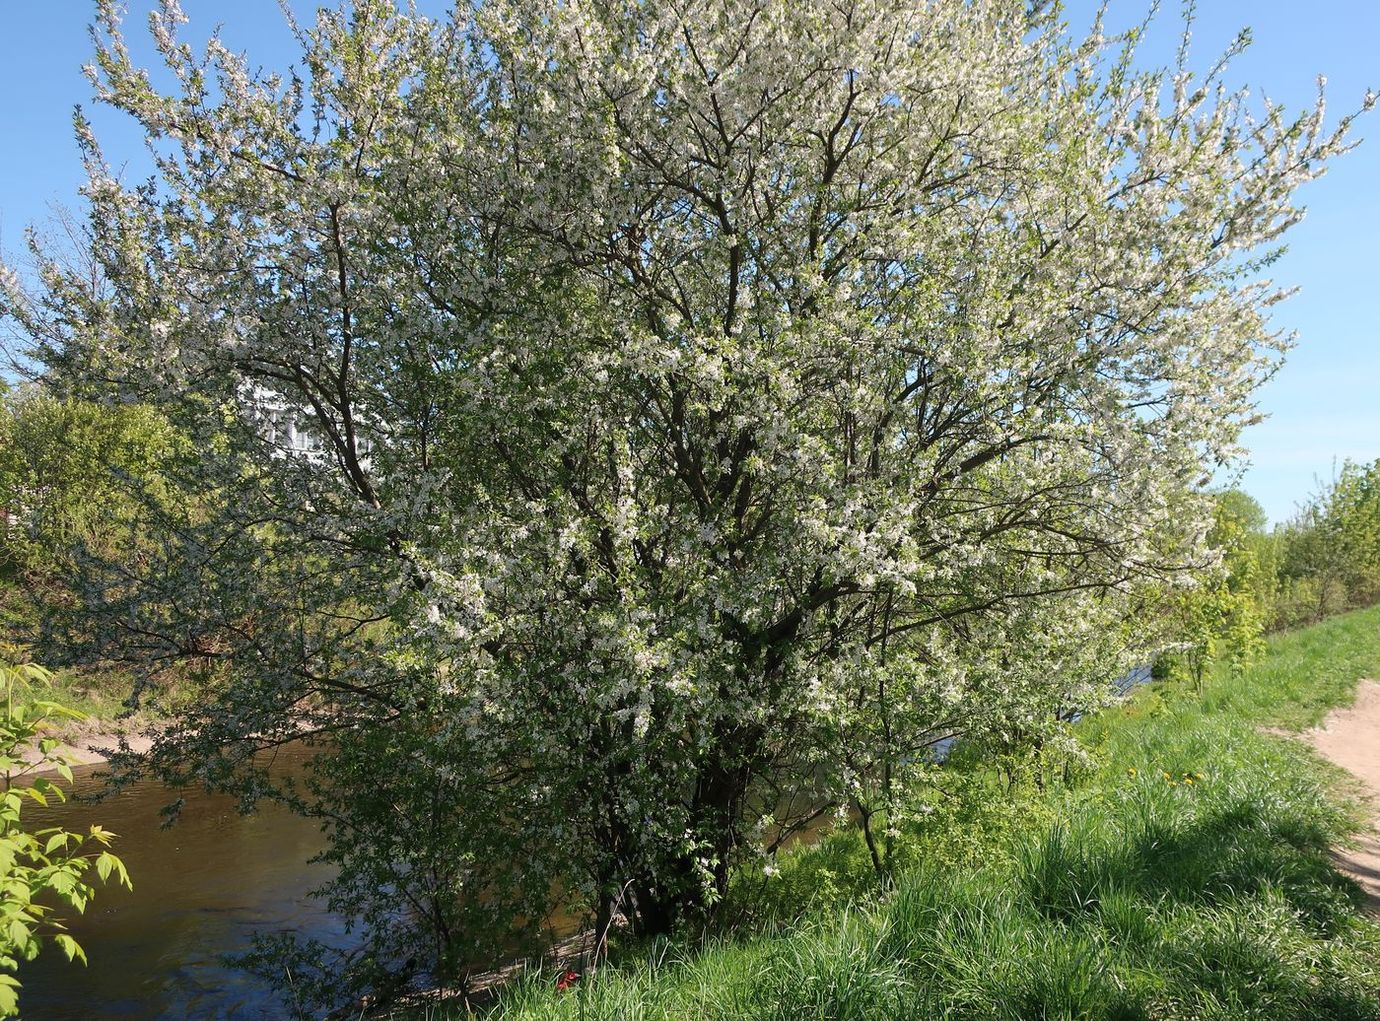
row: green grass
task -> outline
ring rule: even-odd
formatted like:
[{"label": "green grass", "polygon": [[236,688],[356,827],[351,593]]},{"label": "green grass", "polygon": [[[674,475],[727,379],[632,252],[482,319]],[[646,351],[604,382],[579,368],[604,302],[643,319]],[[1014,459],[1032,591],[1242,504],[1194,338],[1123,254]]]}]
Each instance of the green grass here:
[{"label": "green grass", "polygon": [[[1261,661],[1243,675],[1215,674],[1200,693],[1159,685],[1078,727],[1089,760],[1068,783],[1008,792],[974,755],[951,786],[961,794],[906,832],[908,866],[886,899],[867,894],[867,866],[854,834],[840,833],[783,861],[776,910],[823,890],[799,916],[785,923],[747,925],[738,936],[627,949],[618,962],[564,995],[554,992],[551,975],[532,974],[507,989],[491,1012],[493,1018],[646,1021],[705,1019],[1179,1019],[1380,1019],[1380,923],[1361,914],[1357,889],[1332,869],[1327,849],[1353,832],[1358,819],[1334,771],[1301,743],[1268,733],[1263,727],[1303,727],[1350,700],[1358,677],[1380,675],[1380,608],[1272,638]],[[442,1008],[422,1009],[396,1017],[445,1021]]]},{"label": "green grass", "polygon": [[95,727],[117,723],[120,716],[125,710],[124,700],[128,697],[133,684],[125,677],[95,677],[72,671],[60,671],[54,675],[52,687],[47,696],[68,707],[79,711],[89,718],[84,724]]},{"label": "green grass", "polygon": [[1351,704],[1357,680],[1364,677],[1380,679],[1380,606],[1328,619],[1313,626],[1271,637],[1264,657],[1240,678],[1218,672],[1205,687],[1202,709],[1207,713],[1224,713],[1260,723],[1298,730],[1319,723],[1330,708]]},{"label": "green grass", "polygon": [[99,747],[116,744],[115,735],[140,733],[170,716],[170,701],[165,694],[162,705],[152,706],[146,701],[136,712],[129,713],[127,700],[133,688],[133,680],[121,674],[68,670],[58,670],[52,676],[50,685],[35,694],[40,698],[78,712],[82,716],[75,718],[60,714],[52,715],[43,727],[43,734],[77,746],[90,742]]}]

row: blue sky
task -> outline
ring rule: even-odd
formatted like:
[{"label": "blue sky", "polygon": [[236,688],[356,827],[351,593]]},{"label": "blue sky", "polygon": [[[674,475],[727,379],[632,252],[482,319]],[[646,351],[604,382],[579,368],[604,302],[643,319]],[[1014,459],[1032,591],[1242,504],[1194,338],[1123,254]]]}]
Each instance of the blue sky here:
[{"label": "blue sky", "polygon": [[[1243,486],[1260,500],[1272,520],[1281,521],[1345,457],[1366,461],[1380,458],[1380,152],[1380,112],[1361,121],[1358,136],[1374,136],[1302,193],[1309,215],[1288,237],[1290,251],[1273,269],[1275,280],[1302,289],[1276,311],[1276,325],[1298,332],[1298,344],[1280,374],[1260,393],[1260,410],[1270,417],[1245,435],[1252,454]],[[51,203],[75,204],[82,175],[71,131],[72,108],[80,102],[88,110],[111,161],[136,177],[146,172],[138,136],[125,118],[90,105],[90,88],[79,69],[92,53],[86,28],[92,8],[85,0],[3,0],[0,6],[0,245],[11,254],[20,246],[25,226],[45,220]],[[1232,65],[1227,80],[1298,108],[1312,102],[1317,74],[1327,74],[1330,115],[1357,108],[1367,87],[1380,90],[1380,0],[1259,0],[1199,0],[1191,63],[1200,70],[1208,66],[1244,26],[1253,29],[1254,45]],[[219,22],[225,42],[267,68],[285,67],[296,51],[275,0],[184,0],[191,38],[200,39]],[[1164,12],[1152,28],[1145,53],[1166,62],[1177,48],[1180,25],[1173,0],[1166,0]],[[1120,28],[1142,19],[1144,0],[1111,0],[1110,28]],[[152,0],[130,0],[130,33],[143,43],[141,25]],[[1076,28],[1089,22],[1094,3],[1072,0],[1070,19]],[[423,10],[442,10],[438,0],[423,1]],[[295,0],[299,11],[314,6]]]}]

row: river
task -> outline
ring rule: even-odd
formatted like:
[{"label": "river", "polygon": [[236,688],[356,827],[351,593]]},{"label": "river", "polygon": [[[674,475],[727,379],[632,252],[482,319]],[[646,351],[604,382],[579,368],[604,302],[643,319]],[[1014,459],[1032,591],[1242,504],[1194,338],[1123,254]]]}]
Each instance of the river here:
[{"label": "river", "polygon": [[[132,893],[114,886],[99,889],[85,916],[68,916],[70,930],[88,953],[89,966],[69,962],[52,944],[20,971],[22,1016],[28,1021],[185,1021],[283,1019],[295,1013],[263,980],[223,962],[224,955],[249,950],[253,933],[290,930],[337,945],[346,939],[343,923],[307,894],[331,875],[327,866],[306,863],[325,844],[316,824],[269,803],[248,817],[238,813],[236,799],[188,789],[180,821],[164,830],[160,810],[177,796],[155,781],[141,781],[96,804],[72,802],[47,812],[27,807],[24,818],[30,827],[59,824],[78,831],[95,821],[119,835],[113,849],[127,865],[135,888]],[[99,789],[99,766],[75,769],[76,790],[88,793]],[[300,768],[301,750],[286,751],[286,768]]]}]

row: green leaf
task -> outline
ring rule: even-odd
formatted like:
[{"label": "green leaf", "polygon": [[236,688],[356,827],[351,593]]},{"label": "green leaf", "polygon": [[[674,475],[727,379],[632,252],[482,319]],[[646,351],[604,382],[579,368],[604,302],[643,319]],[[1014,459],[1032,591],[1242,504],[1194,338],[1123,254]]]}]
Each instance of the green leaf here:
[{"label": "green leaf", "polygon": [[24,789],[24,792],[33,800],[42,806],[46,807],[48,803],[46,796],[39,790],[33,787]]},{"label": "green leaf", "polygon": [[5,930],[5,937],[8,943],[23,952],[32,940],[29,926],[20,918],[11,919]]},{"label": "green leaf", "polygon": [[66,933],[59,933],[54,936],[54,941],[63,950],[69,962],[79,958],[84,965],[88,963],[85,952],[75,939]]},{"label": "green leaf", "polygon": [[79,721],[87,719],[87,714],[74,708],[59,703],[48,701],[37,701],[33,705],[46,716],[60,716]]}]

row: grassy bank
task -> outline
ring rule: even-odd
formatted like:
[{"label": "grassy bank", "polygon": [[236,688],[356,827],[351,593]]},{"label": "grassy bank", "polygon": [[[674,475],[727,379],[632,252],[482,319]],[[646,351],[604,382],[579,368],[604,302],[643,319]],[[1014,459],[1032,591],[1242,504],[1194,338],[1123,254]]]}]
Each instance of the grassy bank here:
[{"label": "grassy bank", "polygon": [[[1331,869],[1327,848],[1355,831],[1357,819],[1342,777],[1302,744],[1266,731],[1315,724],[1331,706],[1348,703],[1358,677],[1380,675],[1380,609],[1371,609],[1273,638],[1261,660],[1244,675],[1214,674],[1201,692],[1158,685],[1077,728],[1083,756],[1030,767],[1016,785],[976,753],[962,759],[916,797],[932,803],[904,828],[902,868],[895,889],[879,897],[857,835],[844,831],[783,861],[776,877],[742,877],[732,906],[743,920],[736,934],[625,949],[616,965],[560,994],[550,975],[533,975],[507,989],[492,1013],[504,1019],[897,1018],[1380,1018],[1380,924],[1361,915],[1355,888]],[[397,1017],[439,1019],[454,1015],[434,1006]]]}]

